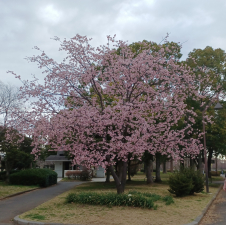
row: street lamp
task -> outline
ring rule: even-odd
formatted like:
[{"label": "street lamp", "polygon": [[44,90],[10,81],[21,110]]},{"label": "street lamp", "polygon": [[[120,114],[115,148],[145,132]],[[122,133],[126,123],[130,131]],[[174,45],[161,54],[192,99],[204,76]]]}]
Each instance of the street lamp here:
[{"label": "street lamp", "polygon": [[[205,163],[205,168],[206,184],[206,192],[209,193],[209,189],[208,178],[208,167],[207,158],[206,147],[206,143],[205,128],[205,123],[203,123],[203,130],[204,146],[204,155],[205,159],[204,157]],[[214,110],[218,110],[223,109],[223,108],[219,102],[218,102],[214,108]],[[204,113],[207,111],[205,109],[202,113],[202,117],[204,117]]]}]

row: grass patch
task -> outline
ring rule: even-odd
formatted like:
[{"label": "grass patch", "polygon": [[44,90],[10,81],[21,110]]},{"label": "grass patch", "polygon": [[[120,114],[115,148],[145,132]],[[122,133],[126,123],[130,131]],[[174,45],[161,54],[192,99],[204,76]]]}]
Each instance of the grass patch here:
[{"label": "grass patch", "polygon": [[225,178],[221,176],[212,176],[210,180],[209,178],[209,182],[219,181],[223,181]]},{"label": "grass patch", "polygon": [[15,185],[10,185],[2,181],[0,181],[0,199],[8,196],[14,194],[25,191],[31,190],[36,188],[39,186],[31,186]]},{"label": "grass patch", "polygon": [[[29,211],[19,216],[22,219],[26,219],[25,216],[29,214],[37,214],[45,216],[45,219],[40,222],[51,222],[69,224],[92,224],[97,225],[102,224],[109,225],[113,225],[117,224],[122,225],[128,225],[135,224],[150,225],[150,220],[152,225],[176,225],[185,224],[193,221],[196,217],[200,215],[203,210],[212,198],[214,193],[218,190],[219,184],[215,186],[210,186],[210,191],[213,195],[203,193],[199,193],[181,198],[176,198],[168,192],[169,187],[168,184],[168,177],[170,173],[162,174],[161,177],[163,182],[159,184],[155,183],[151,185],[147,185],[144,181],[145,175],[141,174],[135,175],[130,182],[127,182],[126,187],[125,194],[134,193],[138,192],[142,194],[158,195],[162,198],[157,201],[157,210],[136,207],[116,206],[109,207],[104,205],[92,205],[73,203],[65,203],[65,198],[70,193],[93,192],[102,194],[109,193],[116,193],[115,182],[105,183],[104,182],[96,183],[90,182],[84,183],[76,187]],[[174,201],[174,204],[166,205],[167,201],[171,201],[170,198]],[[166,196],[170,196],[168,200]],[[36,219],[35,221],[40,221]]]},{"label": "grass patch", "polygon": [[77,180],[72,178],[68,178],[66,177],[64,178],[63,178],[59,181],[62,182],[81,182],[81,180]]},{"label": "grass patch", "polygon": [[38,214],[30,214],[26,215],[26,218],[28,218],[32,220],[45,220],[45,216]]}]

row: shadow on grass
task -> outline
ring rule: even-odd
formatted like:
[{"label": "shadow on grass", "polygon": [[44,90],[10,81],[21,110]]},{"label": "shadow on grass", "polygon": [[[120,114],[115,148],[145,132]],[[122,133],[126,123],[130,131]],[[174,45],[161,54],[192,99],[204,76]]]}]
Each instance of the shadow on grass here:
[{"label": "shadow on grass", "polygon": [[4,181],[0,181],[0,187],[23,187],[27,186],[25,187],[36,188],[40,186],[37,185],[30,185],[32,186],[26,185],[15,185],[9,184]]},{"label": "shadow on grass", "polygon": [[[103,190],[110,190],[114,191],[116,190],[116,186],[115,181],[112,181],[108,183],[104,182],[95,182],[82,184],[76,187],[76,191],[90,191],[94,190],[98,191]],[[168,180],[164,180],[160,183],[155,183],[155,182],[151,184],[147,184],[146,181],[141,181],[134,180],[130,181],[127,181],[126,184],[125,188],[126,190],[130,189],[138,189],[151,186],[152,187],[164,186],[168,186]]]}]

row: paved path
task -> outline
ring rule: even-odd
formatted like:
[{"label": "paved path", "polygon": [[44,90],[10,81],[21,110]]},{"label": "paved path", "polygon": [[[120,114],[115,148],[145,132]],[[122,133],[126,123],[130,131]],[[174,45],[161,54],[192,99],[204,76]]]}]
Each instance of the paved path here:
[{"label": "paved path", "polygon": [[43,203],[47,201],[64,192],[69,190],[74,187],[85,182],[59,182],[59,183],[53,186],[36,190],[13,197],[6,199],[0,201],[0,225],[6,225],[13,224],[12,220],[14,217],[34,208]]},{"label": "paved path", "polygon": [[[203,218],[200,224],[201,225],[226,225],[226,191],[225,193],[222,189],[219,193],[211,206],[204,217]],[[218,182],[213,182],[216,183],[225,183],[222,181]]]}]

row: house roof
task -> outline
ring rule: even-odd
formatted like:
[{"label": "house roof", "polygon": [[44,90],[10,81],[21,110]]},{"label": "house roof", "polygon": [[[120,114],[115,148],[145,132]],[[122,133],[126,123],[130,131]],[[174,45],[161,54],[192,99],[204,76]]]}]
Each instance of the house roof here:
[{"label": "house roof", "polygon": [[67,157],[63,156],[55,155],[51,155],[47,157],[45,161],[66,161],[70,162],[71,160],[70,161]]}]

